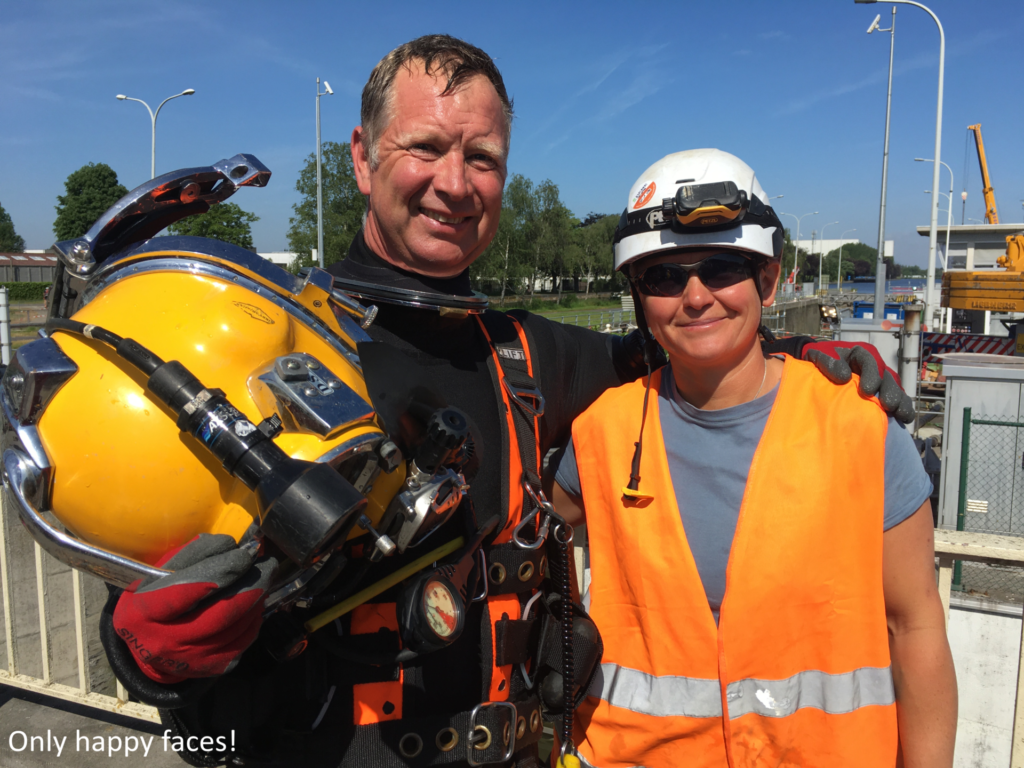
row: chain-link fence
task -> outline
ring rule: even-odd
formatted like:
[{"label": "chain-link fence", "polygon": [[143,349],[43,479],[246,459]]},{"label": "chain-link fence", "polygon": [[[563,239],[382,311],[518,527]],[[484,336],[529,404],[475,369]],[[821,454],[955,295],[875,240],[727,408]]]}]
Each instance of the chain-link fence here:
[{"label": "chain-link fence", "polygon": [[[957,530],[999,535],[1024,536],[1024,423],[980,415],[974,416],[971,408],[964,408],[958,503]],[[954,570],[953,589],[1000,602],[1024,603],[1024,569],[1005,566],[958,562]]]}]

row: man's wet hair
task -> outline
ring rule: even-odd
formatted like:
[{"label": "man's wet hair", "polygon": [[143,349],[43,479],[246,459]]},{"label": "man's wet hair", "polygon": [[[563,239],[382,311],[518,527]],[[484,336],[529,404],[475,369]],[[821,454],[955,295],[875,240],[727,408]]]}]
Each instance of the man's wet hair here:
[{"label": "man's wet hair", "polygon": [[423,36],[395,48],[375,66],[362,92],[361,119],[368,159],[373,169],[379,165],[378,149],[380,138],[392,117],[394,79],[402,66],[412,69],[413,62],[421,62],[427,75],[444,76],[448,80],[442,95],[450,94],[473,77],[479,75],[485,76],[494,87],[502,104],[506,125],[506,151],[510,139],[513,110],[513,104],[507,93],[501,74],[489,55],[479,48],[450,35],[437,34]]}]

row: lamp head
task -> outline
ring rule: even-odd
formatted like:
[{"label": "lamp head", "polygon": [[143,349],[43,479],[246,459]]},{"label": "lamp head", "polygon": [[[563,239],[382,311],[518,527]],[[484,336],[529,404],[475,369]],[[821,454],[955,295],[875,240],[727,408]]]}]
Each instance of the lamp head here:
[{"label": "lamp head", "polygon": [[119,100],[126,100],[127,97],[125,95],[121,94],[120,94],[115,97]]},{"label": "lamp head", "polygon": [[190,88],[182,92],[182,95],[193,95],[195,92],[195,90]]},{"label": "lamp head", "polygon": [[[872,23],[867,30],[867,33],[870,34],[875,30],[879,29],[879,22],[881,17],[879,13],[875,18]],[[856,0],[857,2],[861,2],[866,0]]]},{"label": "lamp head", "polygon": [[324,86],[327,94],[329,95],[333,95],[333,91],[330,86],[328,82],[325,80],[324,82]]}]

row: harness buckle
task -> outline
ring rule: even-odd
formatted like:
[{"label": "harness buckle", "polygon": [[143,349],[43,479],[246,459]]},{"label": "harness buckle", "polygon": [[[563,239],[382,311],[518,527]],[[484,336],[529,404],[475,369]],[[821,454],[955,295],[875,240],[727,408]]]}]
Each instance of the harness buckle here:
[{"label": "harness buckle", "polygon": [[[537,490],[533,488],[532,484],[524,480],[523,484],[524,490],[529,498],[535,503],[535,508],[517,524],[512,533],[512,540],[520,549],[535,550],[540,548],[546,540],[550,523],[550,515],[555,509],[542,490]],[[520,531],[538,515],[541,511],[545,512],[537,532],[537,538],[532,542],[527,542],[520,538]]]},{"label": "harness buckle", "polygon": [[[469,724],[469,737],[467,741],[467,761],[470,766],[480,766],[497,762],[505,763],[510,760],[515,751],[516,737],[516,722],[518,715],[518,710],[512,702],[482,702],[472,709]],[[486,750],[494,738],[502,738],[504,734],[493,734],[484,726],[477,726],[476,721],[479,711],[489,707],[507,707],[511,712],[508,730],[509,738],[506,746],[504,755],[499,761],[489,760],[482,762],[476,760],[475,752]],[[486,731],[483,742],[487,745],[481,747],[479,741],[474,741],[474,735],[477,730]]]},{"label": "harness buckle", "polygon": [[[504,387],[507,393],[512,400],[531,416],[537,418],[542,417],[545,411],[546,402],[544,397],[539,389],[535,387],[525,387],[513,384],[508,380],[507,376],[503,376],[501,380]],[[527,399],[533,400],[537,405],[530,404]]]},{"label": "harness buckle", "polygon": [[483,583],[482,593],[471,598],[470,602],[479,602],[484,600],[488,597],[489,589],[486,555],[482,546],[477,552],[479,559],[479,572],[478,581]]}]

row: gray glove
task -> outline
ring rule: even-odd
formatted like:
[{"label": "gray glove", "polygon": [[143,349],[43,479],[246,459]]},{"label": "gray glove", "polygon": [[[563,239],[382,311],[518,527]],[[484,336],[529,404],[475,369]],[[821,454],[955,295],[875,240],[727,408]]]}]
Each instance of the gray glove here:
[{"label": "gray glove", "polygon": [[877,396],[884,410],[890,415],[904,423],[914,422],[915,410],[913,400],[899,385],[887,367],[882,374],[874,356],[860,345],[847,348],[833,348],[838,358],[818,349],[807,350],[804,354],[804,358],[814,363],[822,374],[835,384],[844,384],[850,381],[853,373],[860,374],[859,391],[865,397]]}]

